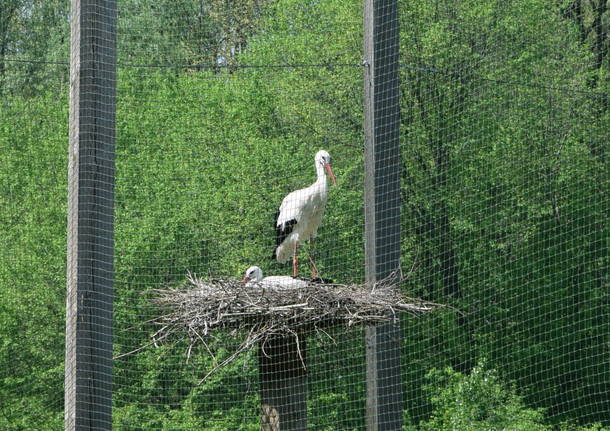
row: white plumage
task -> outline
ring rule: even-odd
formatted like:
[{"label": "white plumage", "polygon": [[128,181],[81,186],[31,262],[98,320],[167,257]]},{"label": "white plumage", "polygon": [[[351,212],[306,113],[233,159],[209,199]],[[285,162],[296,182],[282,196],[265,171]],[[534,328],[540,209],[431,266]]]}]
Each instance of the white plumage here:
[{"label": "white plumage", "polygon": [[272,276],[264,277],[261,269],[257,266],[251,266],[246,271],[242,281],[246,283],[246,287],[264,287],[287,288],[303,288],[307,286],[307,281],[297,279],[287,276]]},{"label": "white plumage", "polygon": [[286,262],[292,255],[293,259],[293,276],[297,276],[297,250],[300,243],[316,236],[318,228],[321,222],[327,200],[327,186],[326,172],[335,185],[336,181],[330,163],[330,154],[324,150],[319,150],[315,157],[315,166],[318,179],[309,187],[291,192],[284,198],[276,216],[276,246],[272,258],[281,263]]}]

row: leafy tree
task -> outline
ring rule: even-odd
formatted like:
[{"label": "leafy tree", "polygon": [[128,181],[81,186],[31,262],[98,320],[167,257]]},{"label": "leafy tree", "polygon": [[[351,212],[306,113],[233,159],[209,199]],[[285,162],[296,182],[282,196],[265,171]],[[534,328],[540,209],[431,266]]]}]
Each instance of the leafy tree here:
[{"label": "leafy tree", "polygon": [[[608,201],[578,178],[582,173],[594,179],[591,184],[608,185],[607,164],[589,152],[592,140],[602,139],[597,127],[608,120],[595,114],[597,95],[587,93],[591,57],[578,40],[578,31],[546,2],[530,1],[501,3],[457,2],[450,7],[439,7],[438,2],[404,5],[402,11],[403,106],[404,212],[405,249],[403,267],[414,268],[411,281],[417,295],[456,305],[464,312],[447,331],[453,337],[448,345],[444,334],[428,338],[433,349],[444,348],[437,358],[466,373],[481,352],[518,384],[529,403],[555,408],[549,412],[557,419],[580,406],[591,405],[605,379],[597,370],[599,357],[571,339],[584,331],[592,331],[596,352],[606,351],[606,316],[598,301],[608,266],[607,253],[599,238],[607,232],[601,220]],[[586,421],[601,420],[607,408],[605,396],[601,408]],[[430,332],[427,321],[413,325]],[[529,363],[553,372],[536,372]],[[463,350],[465,344],[479,348]]]},{"label": "leafy tree", "polygon": [[152,3],[140,0],[132,0],[121,3],[119,7],[119,33],[120,61],[131,65],[142,64],[165,67],[173,72],[191,68],[197,70],[236,65],[238,56],[245,48],[250,37],[256,32],[266,0],[219,1],[187,0],[167,0]]},{"label": "leafy tree", "polygon": [[63,383],[65,272],[65,247],[67,175],[67,165],[65,155],[65,137],[67,133],[67,100],[51,94],[32,100],[11,99],[9,104],[0,105],[0,222],[1,229],[0,240],[0,360],[0,428],[8,430],[33,429],[59,429],[63,421],[63,396],[61,390]]},{"label": "leafy tree", "polygon": [[539,409],[527,408],[522,399],[512,388],[506,388],[502,383],[495,372],[490,370],[483,361],[473,368],[470,375],[464,375],[449,368],[443,370],[433,369],[427,374],[428,384],[425,389],[431,399],[434,408],[430,420],[422,423],[419,429],[423,431],[454,431],[471,430],[490,431],[503,430],[526,431],[544,431],[553,429],[543,423],[543,412]]},{"label": "leafy tree", "polygon": [[58,86],[65,89],[68,77],[67,70],[69,34],[68,12],[69,4],[64,0],[5,0],[2,5],[2,12],[0,16],[0,95],[12,93],[31,96],[43,93],[52,85]]},{"label": "leafy tree", "polygon": [[[403,287],[407,293],[456,306],[419,319],[405,318],[403,364],[408,426],[429,429],[476,423],[479,430],[502,426],[547,430],[539,408],[544,407],[550,423],[572,420],[565,430],[608,419],[606,359],[609,353],[608,276],[608,161],[603,151],[608,134],[606,87],[597,54],[606,52],[596,37],[605,27],[605,8],[589,8],[594,2],[481,1],[400,1],[403,217],[403,269],[408,278]],[[200,379],[216,362],[203,350],[193,350],[187,363],[188,339],[128,354],[148,344],[156,329],[145,322],[156,313],[145,291],[182,282],[187,271],[238,278],[246,267],[258,263],[268,274],[285,273],[287,267],[268,261],[273,247],[273,213],[286,193],[313,181],[313,154],[322,147],[330,151],[339,186],[331,188],[327,211],[315,248],[322,273],[340,282],[361,282],[363,275],[361,1],[289,1],[232,3],[179,0],[175,2],[124,2],[120,9],[115,225],[115,427],[125,429],[174,429],[178,427],[249,429],[257,426],[256,357],[249,353],[199,386]],[[67,104],[65,88],[66,70],[7,60],[66,58],[67,2],[8,1],[0,21],[2,100],[0,104],[0,339],[0,424],[3,429],[61,429],[64,294]],[[346,429],[360,429],[364,421],[364,345],[359,331],[331,331],[336,346],[316,338],[310,342],[310,423],[322,429],[330,420]],[[221,336],[211,345],[220,361],[232,341]],[[569,12],[580,3],[582,25]],[[434,373],[425,381],[429,369],[457,369]],[[488,357],[488,366],[475,365],[480,357]],[[303,255],[315,250],[306,244]],[[500,382],[514,382],[515,390]]]}]

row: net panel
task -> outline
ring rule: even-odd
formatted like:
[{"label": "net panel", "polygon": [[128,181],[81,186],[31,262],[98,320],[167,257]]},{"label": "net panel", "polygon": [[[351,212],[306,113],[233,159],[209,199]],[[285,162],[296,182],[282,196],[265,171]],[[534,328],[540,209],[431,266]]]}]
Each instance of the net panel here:
[{"label": "net panel", "polygon": [[[426,315],[401,318],[401,379],[404,429],[415,430],[481,427],[590,430],[595,422],[608,427],[608,267],[608,53],[606,1],[520,2],[398,2],[400,25],[400,197],[385,203],[400,210],[402,290],[408,295],[451,306]],[[261,265],[265,275],[290,275],[293,266],[269,260],[275,244],[274,213],[286,194],[315,180],[314,155],[321,148],[329,151],[338,185],[330,188],[327,208],[315,242],[301,245],[299,270],[307,275],[309,255],[315,255],[319,273],[339,283],[361,283],[365,279],[363,82],[361,2],[162,1],[153,2],[119,1],[115,233],[113,421],[114,429],[260,429],[262,382],[279,375],[261,375],[257,347],[205,377],[239,345],[239,338],[220,332],[205,344],[183,337],[154,344],[151,336],[161,328],[149,321],[160,312],[151,300],[154,290],[181,285],[189,272],[202,277],[240,278],[250,265]],[[10,1],[0,17],[1,58],[0,147],[0,281],[1,285],[0,424],[3,429],[63,429],[64,344],[68,106],[68,1]],[[366,429],[367,368],[363,327],[307,334],[306,421],[310,429]]]},{"label": "net panel", "polygon": [[68,125],[68,56],[69,44],[68,1],[3,1],[0,7],[0,209],[0,340],[0,428],[9,430],[20,429],[61,429],[63,418],[63,353],[65,334],[65,284],[67,168],[66,148]]},{"label": "net panel", "polygon": [[[339,4],[324,5],[244,3],[244,8],[228,9],[219,1],[200,8],[199,2],[180,2],[143,10],[129,6],[119,10],[119,79],[117,118],[116,297],[115,306],[114,427],[137,430],[158,426],[179,429],[259,429],[262,414],[273,416],[275,389],[264,389],[267,382],[293,388],[286,409],[302,415],[310,427],[362,427],[364,410],[363,339],[359,331],[329,328],[323,333],[309,333],[300,338],[307,367],[306,381],[286,376],[289,356],[274,367],[264,368],[256,346],[207,376],[239,346],[239,336],[222,333],[192,347],[188,337],[150,346],[151,337],[160,327],[145,323],[160,313],[146,292],[181,285],[189,272],[203,278],[241,279],[249,266],[258,265],[266,276],[292,274],[292,262],[280,263],[270,260],[276,244],[275,213],[287,193],[309,186],[317,179],[314,157],[319,149],[329,151],[338,186],[329,186],[326,211],[315,242],[303,241],[299,248],[300,274],[309,275],[309,256],[314,255],[319,275],[340,283],[361,283],[364,273],[362,183],[362,116],[361,15],[337,14],[347,7]],[[258,25],[251,35],[234,23],[225,29],[225,20],[252,20]],[[343,38],[331,38],[324,28],[343,27]],[[142,21],[159,30],[144,34],[133,23]],[[206,25],[215,31],[205,39],[199,31]],[[200,57],[191,50],[202,45],[207,47]],[[271,355],[272,341],[265,347]],[[153,42],[159,36],[164,44]]]},{"label": "net panel", "polygon": [[608,374],[606,369],[608,314],[604,307],[608,262],[607,192],[608,188],[607,159],[601,149],[607,141],[607,95],[599,76],[608,76],[598,55],[607,52],[595,37],[608,10],[604,3],[565,2],[560,6],[534,1],[476,4],[472,2],[414,2],[402,8],[401,84],[403,180],[403,267],[417,296],[457,307],[461,313],[449,311],[405,323],[403,367],[410,423],[442,429],[451,423],[459,429],[476,424],[484,428],[497,419],[506,428],[521,426],[530,429],[561,423],[577,424],[607,423],[609,404],[602,387],[607,385]]}]

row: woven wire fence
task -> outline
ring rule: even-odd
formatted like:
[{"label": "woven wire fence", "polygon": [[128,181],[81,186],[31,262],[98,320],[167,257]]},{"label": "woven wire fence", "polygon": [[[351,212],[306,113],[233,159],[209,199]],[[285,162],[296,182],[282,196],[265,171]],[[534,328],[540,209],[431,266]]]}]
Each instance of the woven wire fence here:
[{"label": "woven wire fence", "polygon": [[[291,275],[291,263],[280,264],[270,259],[276,243],[275,213],[287,193],[310,185],[315,179],[314,155],[320,148],[329,151],[339,186],[330,188],[327,210],[314,245],[305,242],[300,249],[301,272],[310,276],[306,258],[314,246],[319,273],[340,283],[363,283],[362,134],[361,11],[347,16],[337,13],[347,6],[333,4],[323,15],[312,6],[293,5],[273,11],[253,2],[222,19],[259,19],[262,31],[247,40],[223,40],[214,50],[204,50],[201,57],[187,52],[181,59],[162,57],[177,54],[173,49],[162,50],[157,68],[124,67],[117,94],[118,116],[134,114],[140,118],[119,133],[117,153],[117,270],[122,259],[137,263],[133,269],[118,271],[116,317],[125,331],[117,333],[115,349],[120,356],[150,343],[150,335],[160,327],[140,325],[159,312],[144,291],[182,282],[189,271],[201,278],[241,279],[249,266],[260,265],[265,275]],[[114,423],[121,429],[139,429],[151,421],[210,429],[259,429],[262,383],[259,378],[258,347],[252,348],[202,381],[206,374],[235,350],[238,340],[220,332],[211,340],[191,346],[190,338],[121,357],[115,361]],[[333,426],[358,427],[364,419],[363,339],[361,331],[336,328],[307,336],[307,421],[310,428]],[[180,42],[197,47],[200,43],[200,20],[213,15],[212,11],[186,9],[170,16],[186,17],[186,23],[170,21],[170,33],[187,34]],[[154,44],[135,39],[143,35],[129,26],[127,9],[119,12],[119,28],[125,22],[123,35],[119,34],[119,52],[131,53],[137,61],[139,52]],[[314,24],[324,17],[328,25],[339,25],[345,37],[333,42]],[[232,33],[235,29],[221,29],[223,38],[244,37]],[[134,389],[134,382],[150,381],[144,392]],[[149,363],[163,363],[154,376]],[[309,48],[324,45],[324,51],[315,53]],[[167,27],[167,21],[159,20],[160,30]],[[277,385],[289,384],[278,375]],[[263,36],[274,32],[281,40]]]},{"label": "woven wire fence", "polygon": [[[395,66],[400,80],[398,129],[376,131],[397,137],[399,154],[378,152],[376,169],[400,162],[386,185],[399,180],[400,196],[383,197],[386,212],[398,215],[399,246],[400,290],[404,295],[445,306],[417,316],[401,315],[394,349],[398,349],[398,378],[385,384],[399,404],[376,429],[370,420],[372,374],[385,372],[383,360],[371,368],[366,328],[336,325],[302,334],[305,371],[293,385],[304,393],[294,399],[305,418],[292,428],[324,430],[401,429],[409,430],[476,429],[590,430],[610,426],[609,188],[608,135],[608,3],[601,1],[443,1],[398,1],[399,49]],[[159,290],[188,288],[189,275],[202,280],[241,280],[248,266],[259,265],[265,275],[292,275],[292,260],[282,264],[270,259],[276,243],[275,213],[285,195],[315,182],[314,156],[320,148],[329,152],[337,186],[328,183],[328,201],[316,239],[299,245],[299,275],[310,276],[309,257],[314,257],[319,276],[341,285],[364,284],[372,276],[367,266],[367,221],[365,103],[366,69],[362,1],[126,1],[117,1],[116,44],[116,86],[114,202],[105,203],[114,213],[112,297],[113,314],[103,330],[112,330],[112,394],[93,401],[112,406],[112,420],[101,425],[119,430],[275,429],[263,387],[275,378],[286,385],[282,371],[261,367],[261,350],[256,345],[219,367],[240,345],[240,335],[222,330],[195,344],[188,330],[158,341],[160,309],[154,299]],[[64,388],[65,347],[68,180],[70,5],[65,1],[8,0],[0,19],[0,284],[0,428],[58,430],[64,428]],[[393,94],[381,94],[373,110],[382,125]],[[377,237],[391,243],[394,234],[379,230]],[[377,183],[376,198],[387,192]]]}]

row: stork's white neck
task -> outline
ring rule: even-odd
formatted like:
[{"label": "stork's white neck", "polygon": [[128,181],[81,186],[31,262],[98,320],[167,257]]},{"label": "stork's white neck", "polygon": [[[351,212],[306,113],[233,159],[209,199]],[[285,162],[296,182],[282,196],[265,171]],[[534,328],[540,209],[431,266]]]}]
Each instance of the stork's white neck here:
[{"label": "stork's white neck", "polygon": [[316,182],[320,183],[327,184],[326,178],[326,174],[325,169],[322,163],[316,161],[316,166],[317,180]]}]

